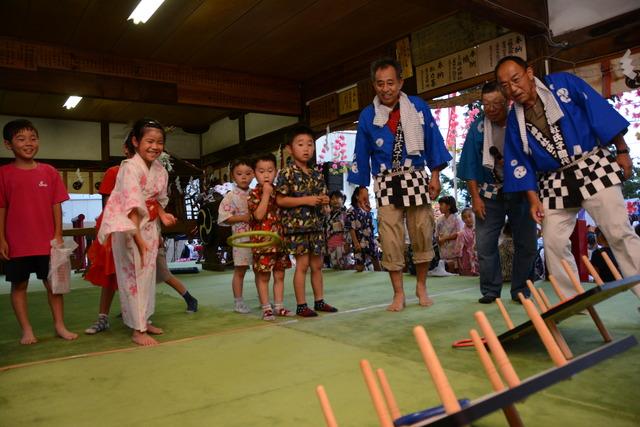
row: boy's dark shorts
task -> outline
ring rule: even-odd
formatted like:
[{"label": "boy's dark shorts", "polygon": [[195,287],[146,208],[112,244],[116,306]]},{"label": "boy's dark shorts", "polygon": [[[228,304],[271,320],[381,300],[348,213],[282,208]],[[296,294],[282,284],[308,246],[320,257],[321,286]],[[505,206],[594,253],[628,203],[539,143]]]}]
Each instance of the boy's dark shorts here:
[{"label": "boy's dark shorts", "polygon": [[325,242],[325,237],[323,231],[312,232],[286,235],[284,237],[284,242],[286,249],[290,254],[295,255],[311,254],[314,255],[322,255],[324,250]]},{"label": "boy's dark shorts", "polygon": [[30,256],[13,258],[5,262],[5,266],[6,282],[19,283],[27,281],[31,273],[36,273],[37,278],[41,280],[46,280],[48,276],[50,259],[50,255],[45,255],[41,256]]}]

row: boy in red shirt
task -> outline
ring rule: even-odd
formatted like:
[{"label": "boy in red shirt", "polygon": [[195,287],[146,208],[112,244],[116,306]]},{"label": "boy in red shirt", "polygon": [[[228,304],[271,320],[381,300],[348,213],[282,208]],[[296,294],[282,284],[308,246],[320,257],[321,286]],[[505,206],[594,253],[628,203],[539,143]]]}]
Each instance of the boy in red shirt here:
[{"label": "boy in red shirt", "polygon": [[30,273],[35,272],[45,285],[57,336],[67,340],[77,339],[77,335],[66,329],[63,317],[63,296],[52,292],[48,280],[49,262],[52,239],[62,242],[62,214],[61,203],[69,198],[60,176],[56,169],[49,165],[36,162],[34,158],[39,148],[39,138],[37,130],[29,120],[20,119],[9,122],[3,127],[3,137],[5,146],[14,153],[15,159],[13,163],[0,167],[0,259],[5,260],[6,280],[11,283],[11,299],[14,312],[22,330],[21,344],[32,344],[37,342],[28,318],[27,301],[27,289]]}]

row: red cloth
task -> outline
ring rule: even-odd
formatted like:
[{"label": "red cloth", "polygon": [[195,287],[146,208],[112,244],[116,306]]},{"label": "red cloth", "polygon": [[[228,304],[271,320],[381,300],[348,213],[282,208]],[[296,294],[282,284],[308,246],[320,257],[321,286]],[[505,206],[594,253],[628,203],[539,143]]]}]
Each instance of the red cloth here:
[{"label": "red cloth", "polygon": [[0,208],[6,208],[5,236],[9,246],[9,256],[13,258],[17,257],[49,255],[51,251],[51,243],[55,230],[52,210],[52,206],[69,199],[69,196],[58,172],[53,166],[37,162],[35,169],[19,169],[13,163],[0,167]]},{"label": "red cloth", "polygon": [[160,205],[156,199],[149,199],[145,201],[145,202],[149,215],[149,221],[153,221],[158,218]]},{"label": "red cloth", "polygon": [[99,189],[99,193],[103,195],[110,195],[115,187],[116,180],[119,169],[119,165],[110,168],[106,171],[102,181]]},{"label": "red cloth", "polygon": [[[96,237],[89,248],[87,254],[90,264],[85,275],[85,279],[98,286],[110,289],[114,291],[118,289],[116,274],[111,245],[111,236],[109,236],[103,246]],[[102,221],[102,213],[96,222],[96,230],[98,230]]]},{"label": "red cloth", "polygon": [[390,129],[393,135],[396,133],[398,124],[400,121],[400,109],[398,108],[394,108],[390,113],[388,118],[387,125]]},{"label": "red cloth", "polygon": [[[91,282],[92,284],[110,289],[114,291],[118,289],[114,263],[111,245],[111,237],[110,235],[104,245],[100,244],[97,238],[94,239],[87,253],[90,265],[85,274],[85,279]],[[114,189],[119,166],[115,166],[108,169],[105,173],[99,189],[99,193],[108,197]],[[102,220],[102,213],[96,221],[96,231],[99,230]]]}]

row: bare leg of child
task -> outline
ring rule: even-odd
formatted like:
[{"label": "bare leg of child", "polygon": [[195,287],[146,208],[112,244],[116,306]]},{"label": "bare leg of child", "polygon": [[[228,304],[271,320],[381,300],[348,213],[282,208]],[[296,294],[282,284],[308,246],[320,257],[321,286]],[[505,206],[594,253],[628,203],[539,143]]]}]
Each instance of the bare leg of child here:
[{"label": "bare leg of child", "polygon": [[275,311],[275,316],[288,317],[296,315],[285,308],[283,303],[284,297],[284,284],[285,270],[273,270],[273,274],[274,280],[273,288]]},{"label": "bare leg of child", "polygon": [[324,293],[322,269],[322,255],[310,255],[311,277],[311,283],[314,295],[314,310],[333,313],[339,310],[325,302],[323,294]]},{"label": "bare leg of child", "polygon": [[232,288],[235,304],[234,311],[244,314],[251,312],[249,308],[245,303],[243,299],[243,283],[244,279],[248,266],[237,266],[234,268],[234,272],[232,280]]},{"label": "bare leg of child", "polygon": [[22,337],[20,341],[21,344],[25,345],[37,343],[37,339],[34,334],[28,318],[27,303],[27,289],[28,281],[16,283],[11,283],[11,300],[15,315],[22,330]]},{"label": "bare leg of child", "polygon": [[262,319],[266,321],[271,321],[276,320],[269,300],[269,281],[271,277],[271,272],[255,272],[256,282],[256,286],[259,300],[261,305],[262,311]]},{"label": "bare leg of child", "polygon": [[139,330],[134,330],[132,336],[132,341],[137,344],[143,346],[150,346],[157,345],[158,343],[155,339],[148,335],[147,332],[137,331]]},{"label": "bare leg of child", "polygon": [[315,301],[323,299],[323,286],[322,263],[322,256],[318,255],[309,254],[309,258],[311,270],[311,283]]},{"label": "bare leg of child", "polygon": [[309,267],[309,254],[303,254],[299,255],[295,255],[296,264],[293,283],[294,285],[294,290],[296,301],[298,305],[304,304],[306,303],[305,286],[306,274]]},{"label": "bare leg of child", "polygon": [[116,291],[110,288],[102,287],[101,292],[99,310],[99,314],[104,314],[109,315],[111,305]]},{"label": "bare leg of child", "polygon": [[420,306],[427,307],[433,305],[433,301],[428,295],[426,286],[426,282],[428,267],[429,263],[425,262],[415,264],[416,270],[416,296],[418,300]]},{"label": "bare leg of child", "polygon": [[392,302],[387,308],[386,310],[395,312],[402,311],[406,305],[404,292],[403,285],[402,270],[395,271],[389,271],[389,274],[393,289],[394,294]]},{"label": "bare leg of child", "polygon": [[294,282],[294,291],[297,304],[296,315],[303,317],[316,317],[318,314],[307,305],[306,300],[305,287],[306,273],[309,267],[310,254],[306,253],[304,254],[295,255],[296,263],[293,284]]},{"label": "bare leg of child", "polygon": [[66,340],[75,340],[78,336],[78,334],[68,331],[64,323],[64,306],[63,295],[53,294],[50,285],[47,280],[43,280],[43,284],[47,290],[47,294],[49,305],[50,306],[54,322],[55,331],[58,336]]},{"label": "bare leg of child", "polygon": [[164,282],[171,287],[182,296],[185,301],[187,305],[187,312],[192,313],[197,312],[198,307],[198,303],[197,299],[190,294],[184,284],[177,278],[173,275],[170,275]]}]

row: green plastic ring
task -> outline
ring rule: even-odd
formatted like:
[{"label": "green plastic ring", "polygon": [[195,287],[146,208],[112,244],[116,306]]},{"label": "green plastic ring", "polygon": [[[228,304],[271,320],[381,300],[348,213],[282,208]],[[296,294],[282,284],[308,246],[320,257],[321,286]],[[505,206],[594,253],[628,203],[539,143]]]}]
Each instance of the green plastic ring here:
[{"label": "green plastic ring", "polygon": [[[227,240],[227,244],[234,247],[245,248],[260,248],[269,246],[273,246],[277,245],[281,243],[281,237],[276,233],[269,231],[259,230],[254,231],[250,231],[246,232],[236,233],[230,236]],[[254,236],[263,236],[272,238],[261,242],[236,242],[236,240],[242,238],[247,237],[251,237]]]}]

